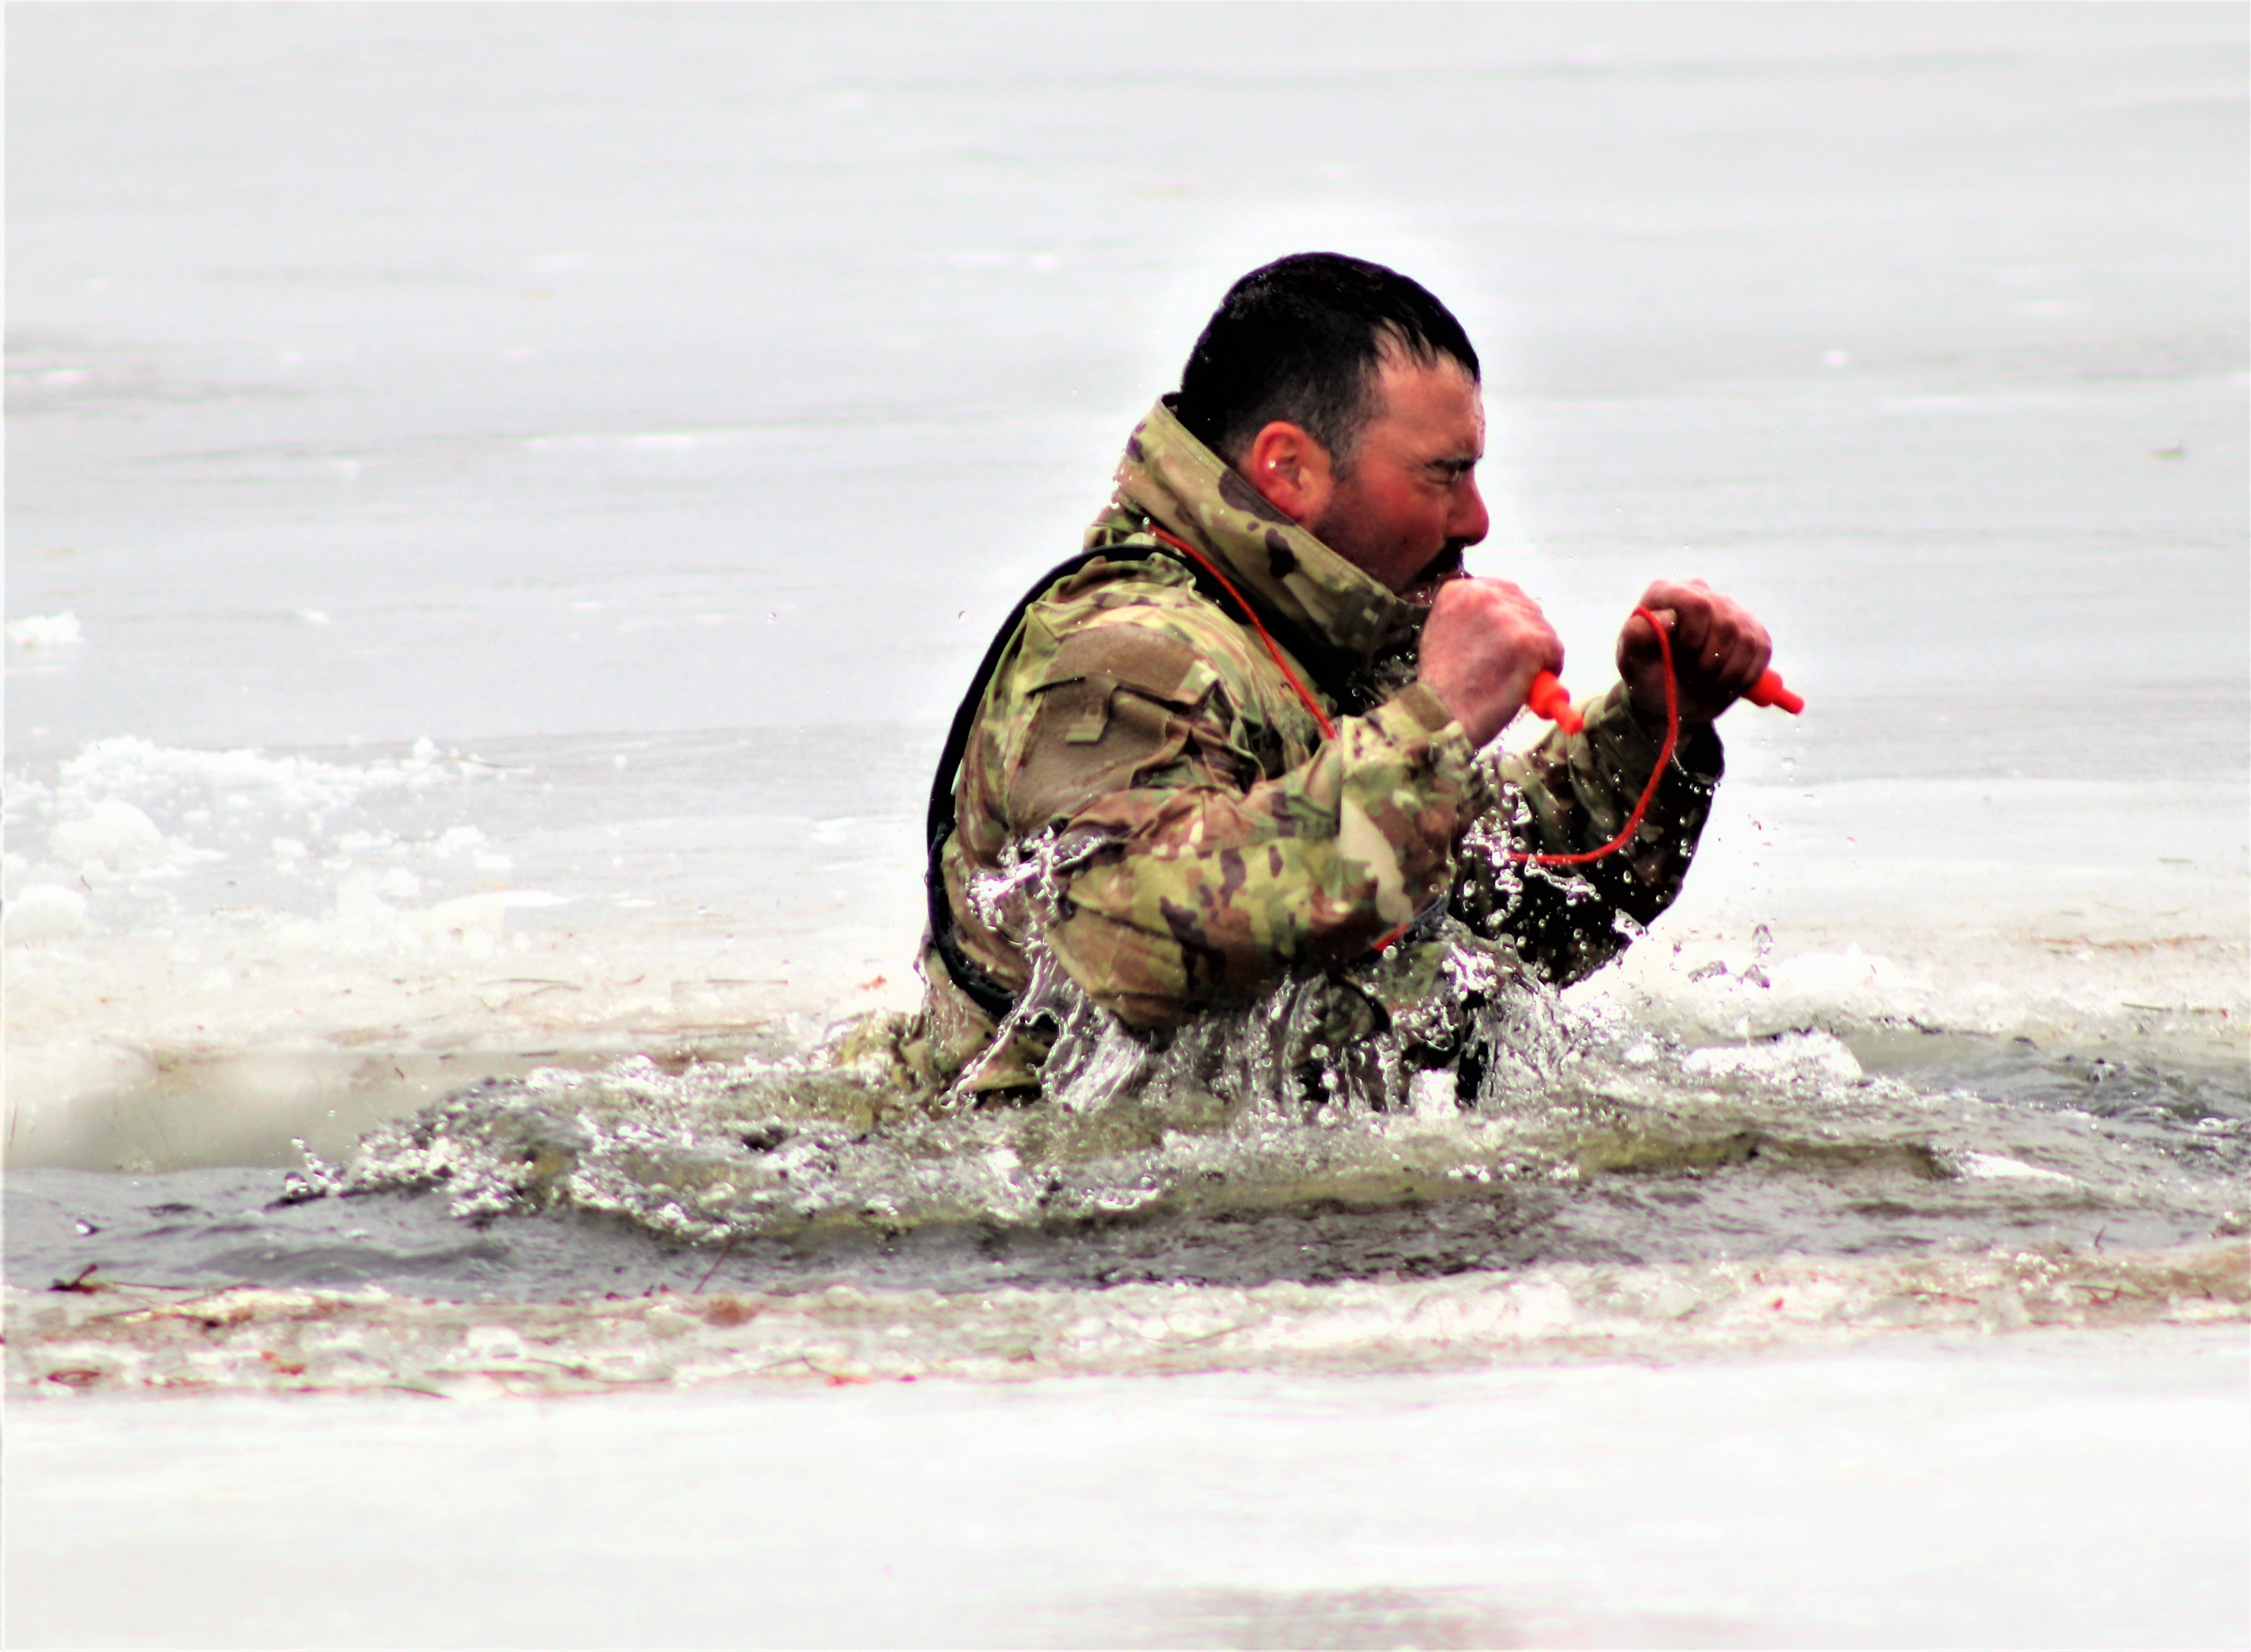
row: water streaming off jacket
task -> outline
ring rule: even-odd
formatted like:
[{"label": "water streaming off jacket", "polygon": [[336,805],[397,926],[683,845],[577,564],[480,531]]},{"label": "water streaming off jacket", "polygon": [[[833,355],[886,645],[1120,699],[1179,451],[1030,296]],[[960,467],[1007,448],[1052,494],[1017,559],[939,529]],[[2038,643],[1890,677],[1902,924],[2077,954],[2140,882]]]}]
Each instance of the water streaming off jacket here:
[{"label": "water streaming off jacket", "polygon": [[[46,1313],[103,1303],[47,1280],[362,1290],[377,1373],[420,1360],[412,1298],[881,1300],[893,1318],[850,1357],[971,1361],[977,1314],[1021,1311],[1109,1368],[1240,1357],[1254,1316],[1347,1362],[1442,1359],[1445,1339],[1356,1331],[1503,1292],[1519,1343],[1558,1348],[1602,1325],[1875,1327],[2178,1315],[2239,1301],[2247,1150],[2244,186],[2241,21],[2222,11],[1652,13],[1334,11],[1277,40],[1249,13],[899,14],[864,38],[841,12],[36,11],[11,19],[7,841],[9,1278]],[[953,697],[1019,585],[1075,545],[1123,439],[1235,274],[1307,245],[1396,262],[1454,303],[1486,355],[1493,535],[1471,565],[1522,582],[1558,621],[1576,688],[1602,684],[1617,621],[1651,577],[1701,575],[1763,614],[1807,716],[1730,712],[1727,781],[1686,897],[1619,965],[1563,995],[1502,994],[1480,1075],[1404,1074],[1373,1104],[1217,1059],[1047,1106],[950,1112],[890,1082],[869,1017],[912,1010],[922,793]],[[1275,128],[1302,135],[1286,166],[1254,177],[1212,157]],[[1255,53],[1261,75],[1218,84],[1181,63]],[[187,1370],[153,1331],[134,1357],[154,1381]]]}]

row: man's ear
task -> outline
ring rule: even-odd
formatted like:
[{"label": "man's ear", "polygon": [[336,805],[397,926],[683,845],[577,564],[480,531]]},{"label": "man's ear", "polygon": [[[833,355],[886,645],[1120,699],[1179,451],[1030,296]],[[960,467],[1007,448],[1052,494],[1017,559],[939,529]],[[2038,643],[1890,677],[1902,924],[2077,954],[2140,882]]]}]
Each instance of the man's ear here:
[{"label": "man's ear", "polygon": [[1300,526],[1307,525],[1324,513],[1336,486],[1333,467],[1327,449],[1300,426],[1287,420],[1273,420],[1264,427],[1250,441],[1236,467],[1269,503]]}]

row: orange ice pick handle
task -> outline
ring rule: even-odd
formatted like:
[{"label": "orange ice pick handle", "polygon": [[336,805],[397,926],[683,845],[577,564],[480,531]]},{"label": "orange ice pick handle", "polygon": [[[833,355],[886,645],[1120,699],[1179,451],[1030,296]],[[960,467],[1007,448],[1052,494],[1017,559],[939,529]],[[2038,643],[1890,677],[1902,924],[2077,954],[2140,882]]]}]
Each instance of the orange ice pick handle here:
[{"label": "orange ice pick handle", "polygon": [[1555,722],[1568,733],[1580,732],[1583,726],[1583,720],[1574,710],[1569,692],[1553,672],[1542,670],[1534,675],[1529,686],[1525,704],[1538,715]]},{"label": "orange ice pick handle", "polygon": [[1780,709],[1792,715],[1802,713],[1804,705],[1803,698],[1787,688],[1777,673],[1769,669],[1742,697],[1753,705]]},{"label": "orange ice pick handle", "polygon": [[[1582,731],[1584,722],[1573,708],[1569,692],[1555,674],[1543,670],[1534,675],[1527,692],[1526,705],[1538,715],[1555,722],[1567,732],[1575,733]],[[1755,705],[1780,709],[1794,716],[1804,711],[1804,699],[1787,687],[1777,673],[1769,669],[1742,697]]]}]

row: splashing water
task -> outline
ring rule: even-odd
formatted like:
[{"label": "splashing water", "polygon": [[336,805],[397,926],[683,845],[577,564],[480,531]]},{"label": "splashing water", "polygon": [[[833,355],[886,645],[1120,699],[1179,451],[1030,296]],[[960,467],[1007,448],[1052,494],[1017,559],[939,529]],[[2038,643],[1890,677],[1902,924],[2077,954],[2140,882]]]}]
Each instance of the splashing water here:
[{"label": "splashing water", "polygon": [[435,1193],[456,1219],[599,1218],[673,1244],[738,1247],[754,1274],[800,1273],[849,1260],[904,1283],[954,1278],[964,1243],[1012,1279],[1105,1283],[1137,1277],[1258,1282],[1462,1271],[1562,1260],[1667,1261],[1800,1252],[1843,1255],[2024,1242],[2172,1244],[2223,1231],[2241,1197],[2245,1119],[2207,1111],[2185,1128],[2211,1150],[2186,1157],[2131,1121],[1868,1076],[1845,1043],[1818,1031],[1742,1045],[1691,1050],[1612,1011],[1571,1008],[1547,991],[1494,976],[1487,953],[1450,959],[1450,989],[1472,998],[1472,1062],[1418,1067],[1412,1029],[1389,1029],[1373,1055],[1346,1066],[1323,1061],[1317,983],[1299,982],[1162,1041],[1140,1038],[1054,981],[1047,1002],[1062,1004],[1044,1103],[976,1107],[909,1086],[867,1024],[823,1049],[666,1072],[638,1057],[597,1075],[554,1068],[484,1084],[370,1135],[347,1159],[290,1178],[289,1200]]},{"label": "splashing water", "polygon": [[[1163,1034],[1135,1033],[1085,998],[1042,940],[1084,844],[1049,836],[1025,844],[969,891],[984,921],[1022,944],[1030,979],[1003,1027],[1047,1048],[1041,1100],[973,1099],[974,1069],[944,1090],[918,1084],[900,1052],[912,1029],[900,1015],[864,1016],[820,1038],[664,1066],[643,1054],[595,1072],[555,1065],[462,1089],[287,1177],[163,1198],[147,1212],[57,1172],[53,1212],[145,1279],[228,1273],[281,1284],[397,1278],[536,1295],[706,1274],[737,1286],[831,1275],[918,1287],[1191,1281],[1249,1286],[1591,1263],[1675,1264],[1794,1253],[1848,1256],[2029,1244],[2165,1246],[2234,1231],[2251,1158],[2251,1105],[2238,1072],[2201,1074],[1977,1040],[1904,1061],[1891,1033],[1843,1039],[1808,1025],[1707,1048],[1666,1031],[1615,995],[1559,995],[1526,973],[1509,949],[1439,913],[1382,960],[1285,981],[1264,996]],[[1590,898],[1577,874],[1507,866],[1500,830],[1469,843],[1498,881],[1549,877]],[[201,1197],[242,1212],[202,1229],[162,1212]],[[57,1228],[53,1266],[80,1253],[85,1240]],[[1916,1077],[1872,1077],[1862,1057]]]}]

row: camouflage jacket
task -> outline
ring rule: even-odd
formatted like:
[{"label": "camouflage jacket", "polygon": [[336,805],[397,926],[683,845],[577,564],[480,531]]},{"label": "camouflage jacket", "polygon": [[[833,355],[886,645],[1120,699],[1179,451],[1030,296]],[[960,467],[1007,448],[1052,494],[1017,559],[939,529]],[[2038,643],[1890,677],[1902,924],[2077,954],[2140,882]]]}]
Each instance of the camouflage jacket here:
[{"label": "camouflage jacket", "polygon": [[[1617,687],[1583,707],[1587,728],[1514,756],[1477,753],[1439,697],[1412,677],[1423,608],[1400,599],[1277,511],[1159,404],[1129,439],[1112,501],[1087,531],[1086,548],[1108,553],[1055,584],[1030,605],[989,681],[955,781],[956,826],[938,860],[960,949],[987,976],[1014,992],[1027,982],[1026,940],[1036,922],[1062,968],[1086,995],[1132,1027],[1167,1028],[1207,1007],[1243,1002],[1289,975],[1340,969],[1444,905],[1476,934],[1509,943],[1524,966],[1559,983],[1587,975],[1626,944],[1616,914],[1647,923],[1677,895],[1721,769],[1719,741],[1707,726],[1687,737],[1633,844],[1569,876],[1520,875],[1497,853],[1462,855],[1463,836],[1480,819],[1505,829],[1480,836],[1548,852],[1593,849],[1615,835],[1645,782],[1660,743]],[[1024,1027],[993,1049],[994,1021],[957,987],[926,941],[923,1064],[943,1081],[980,1056],[966,1087],[984,1092],[1035,1084],[1044,1043]],[[1200,592],[1185,562],[1157,546],[1153,527],[1177,535],[1210,557],[1265,621],[1336,727],[1328,739],[1256,634]],[[1071,845],[1053,905],[968,898],[973,881],[992,889],[1017,847],[1049,833]]]}]

